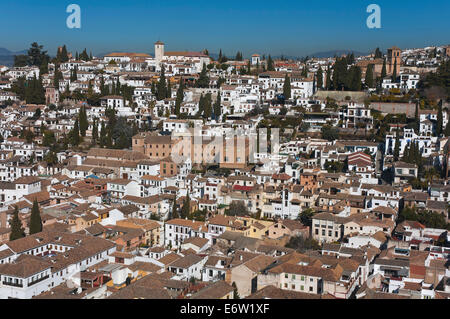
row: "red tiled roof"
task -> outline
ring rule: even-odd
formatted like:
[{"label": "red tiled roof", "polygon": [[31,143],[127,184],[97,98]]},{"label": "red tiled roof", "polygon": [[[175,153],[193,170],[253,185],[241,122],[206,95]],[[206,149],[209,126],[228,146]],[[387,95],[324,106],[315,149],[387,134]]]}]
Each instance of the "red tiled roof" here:
[{"label": "red tiled roof", "polygon": [[250,191],[254,188],[252,186],[248,186],[234,185],[233,188],[233,190],[242,191]]}]

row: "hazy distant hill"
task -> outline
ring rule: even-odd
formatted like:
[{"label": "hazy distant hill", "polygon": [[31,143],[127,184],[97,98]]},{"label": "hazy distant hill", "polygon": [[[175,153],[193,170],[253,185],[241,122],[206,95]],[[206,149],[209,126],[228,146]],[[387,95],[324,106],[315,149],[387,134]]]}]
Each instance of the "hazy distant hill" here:
[{"label": "hazy distant hill", "polygon": [[13,52],[9,50],[4,48],[0,48],[0,65],[11,66],[13,66],[14,62],[14,56],[17,55],[26,54],[27,52],[27,50],[25,50],[17,52]]},{"label": "hazy distant hill", "polygon": [[332,50],[334,51],[317,52],[310,55],[309,54],[310,57],[323,58],[327,58],[337,56],[339,57],[345,54],[349,54],[354,53],[355,56],[364,56],[370,54],[356,51],[348,50]]}]

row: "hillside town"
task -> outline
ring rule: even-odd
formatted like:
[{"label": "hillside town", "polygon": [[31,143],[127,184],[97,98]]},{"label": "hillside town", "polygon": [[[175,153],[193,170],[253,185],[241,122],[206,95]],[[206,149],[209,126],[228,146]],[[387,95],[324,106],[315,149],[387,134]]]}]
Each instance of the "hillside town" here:
[{"label": "hillside town", "polygon": [[450,299],[450,46],[375,49],[368,56],[346,55],[325,58],[305,57],[296,59],[257,53],[250,55],[183,51],[168,51],[175,43],[154,42],[154,53],[113,52],[97,58],[90,51],[72,52],[63,44],[52,58],[42,45],[33,42],[27,54],[15,56],[14,66],[0,66],[0,299]]}]

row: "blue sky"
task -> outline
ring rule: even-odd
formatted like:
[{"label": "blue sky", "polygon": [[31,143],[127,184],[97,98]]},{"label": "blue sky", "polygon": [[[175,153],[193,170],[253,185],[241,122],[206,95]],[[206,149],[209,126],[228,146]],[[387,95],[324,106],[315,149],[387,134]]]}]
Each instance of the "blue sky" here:
[{"label": "blue sky", "polygon": [[[238,49],[246,56],[253,53],[304,56],[315,52],[344,49],[368,52],[377,47],[384,49],[396,45],[402,48],[450,44],[450,0],[420,0],[276,0],[225,0],[220,1],[192,0],[69,0],[0,0],[0,46],[14,51],[26,49],[34,40],[44,45],[51,55],[55,54],[58,45],[66,44],[70,51],[80,51],[86,47],[95,54],[122,50],[153,53],[153,44],[158,38],[166,43],[166,50],[201,50],[206,48],[211,52],[218,52],[221,47],[225,54],[233,57]],[[80,5],[82,12],[82,28],[78,30],[66,28],[66,7],[73,3]],[[381,6],[382,29],[368,29],[366,25],[366,7],[373,2]]]}]

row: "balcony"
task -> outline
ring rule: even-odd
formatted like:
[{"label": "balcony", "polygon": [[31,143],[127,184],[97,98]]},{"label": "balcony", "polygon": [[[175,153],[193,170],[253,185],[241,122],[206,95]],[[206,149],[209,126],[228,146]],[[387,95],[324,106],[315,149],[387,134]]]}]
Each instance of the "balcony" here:
[{"label": "balcony", "polygon": [[23,288],[23,284],[16,283],[12,282],[3,281],[2,284],[8,286],[16,287],[21,288]]},{"label": "balcony", "polygon": [[28,286],[29,287],[40,282],[45,280],[49,278],[49,275],[48,275],[46,276],[45,276],[29,283]]}]

